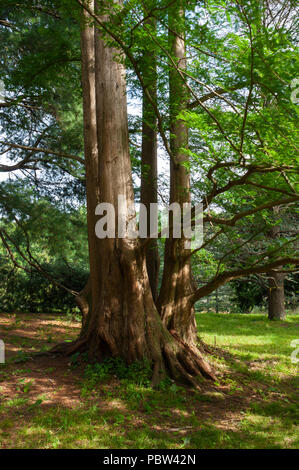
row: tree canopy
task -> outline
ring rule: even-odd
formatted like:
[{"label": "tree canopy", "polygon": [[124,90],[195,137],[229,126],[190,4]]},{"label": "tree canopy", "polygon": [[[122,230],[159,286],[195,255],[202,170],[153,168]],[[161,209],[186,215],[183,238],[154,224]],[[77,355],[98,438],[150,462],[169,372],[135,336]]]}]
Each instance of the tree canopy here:
[{"label": "tree canopy", "polygon": [[[6,95],[0,105],[1,145],[0,172],[10,178],[2,181],[0,191],[2,258],[6,252],[5,273],[8,265],[31,273],[35,270],[62,289],[68,289],[76,298],[84,286],[72,285],[48,264],[63,263],[74,271],[90,272],[87,315],[80,337],[74,347],[82,348],[87,342],[90,355],[98,349],[99,355],[120,355],[129,360],[147,357],[152,360],[155,380],[167,369],[175,377],[182,375],[191,383],[198,372],[213,378],[213,373],[193,350],[197,335],[194,328],[194,304],[227,283],[248,276],[295,272],[298,264],[297,202],[298,148],[298,103],[292,99],[292,82],[298,70],[297,39],[298,9],[295,1],[278,2],[237,0],[233,1],[158,0],[102,1],[73,0],[34,2],[3,1],[0,10],[0,38],[2,46],[0,69]],[[160,268],[157,244],[145,252],[142,238],[134,244],[118,239],[115,248],[107,241],[94,239],[95,207],[98,202],[115,202],[116,193],[126,193],[127,201],[151,203],[157,200],[162,207],[170,202],[203,204],[203,244],[194,250],[184,248],[185,237],[159,240]],[[147,319],[142,347],[132,340],[143,318]],[[101,308],[100,321],[101,341],[90,333]],[[121,320],[128,325],[127,338],[117,345]],[[117,288],[111,274],[124,291],[122,298],[117,298]],[[142,265],[146,258],[150,286]],[[155,270],[148,261],[155,251]],[[144,191],[150,176],[156,182]],[[176,345],[173,353],[168,345],[173,339]],[[270,230],[279,226],[275,238]],[[157,350],[159,346],[164,352],[164,360]],[[111,159],[116,159],[115,168],[111,169]],[[129,304],[133,320],[128,319]],[[153,292],[159,281],[160,291]]]}]

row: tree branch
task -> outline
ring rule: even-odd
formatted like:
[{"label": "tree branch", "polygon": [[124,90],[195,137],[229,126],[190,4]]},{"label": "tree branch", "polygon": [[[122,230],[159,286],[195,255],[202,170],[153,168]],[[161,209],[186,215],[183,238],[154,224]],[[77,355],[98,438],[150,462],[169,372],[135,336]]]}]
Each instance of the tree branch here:
[{"label": "tree branch", "polygon": [[222,94],[227,93],[241,89],[247,86],[247,83],[242,82],[240,83],[235,85],[235,86],[225,89],[221,87],[217,88],[213,91],[212,91],[193,101],[188,104],[187,109],[191,110],[198,106],[199,106],[206,101],[216,97],[221,97]]},{"label": "tree branch", "polygon": [[[33,152],[39,152],[56,156],[63,158],[71,159],[83,164],[84,166],[84,159],[78,156],[60,152],[52,151],[54,150],[40,148],[11,143],[11,142],[0,141],[0,144],[5,145],[11,148],[26,150]],[[8,172],[17,170],[24,167],[24,165],[30,161],[31,156],[32,155],[28,156],[18,163],[14,165],[6,165],[0,164],[0,172]]]},{"label": "tree branch", "polygon": [[[206,296],[221,286],[232,280],[240,277],[247,276],[253,274],[264,273],[276,267],[282,266],[288,264],[299,265],[299,258],[285,257],[263,265],[230,271],[226,271],[215,277],[212,280],[202,287],[198,288],[194,293],[190,295],[190,301],[195,302],[201,298]],[[294,267],[294,272],[296,269]]]}]

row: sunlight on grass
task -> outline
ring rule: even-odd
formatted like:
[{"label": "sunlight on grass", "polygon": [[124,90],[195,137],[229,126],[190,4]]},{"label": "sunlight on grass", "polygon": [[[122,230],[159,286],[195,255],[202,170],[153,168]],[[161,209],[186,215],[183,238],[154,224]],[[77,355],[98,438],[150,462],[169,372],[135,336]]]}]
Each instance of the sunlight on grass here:
[{"label": "sunlight on grass", "polygon": [[[1,391],[6,382],[13,381],[15,394],[5,396],[0,403],[0,448],[114,448],[182,449],[187,448],[295,448],[299,445],[297,395],[297,366],[291,363],[291,341],[299,337],[299,315],[289,316],[286,321],[271,323],[261,314],[243,315],[211,314],[198,314],[199,333],[204,341],[221,349],[228,354],[216,354],[211,358],[221,372],[215,385],[204,383],[200,391],[192,391],[167,379],[156,391],[150,387],[151,367],[147,364],[133,364],[128,369],[122,361],[114,360],[90,366],[80,356],[73,356],[63,374],[64,380],[71,380],[82,359],[84,366],[75,385],[79,388],[78,401],[74,404],[55,403],[55,398],[63,387],[58,383],[56,389],[34,391],[35,383],[29,363],[21,366],[13,361],[3,367],[0,377]],[[39,372],[50,378],[56,369],[50,365]],[[47,328],[47,336],[54,334]]]},{"label": "sunlight on grass", "polygon": [[298,370],[298,366],[291,363],[291,354],[293,349],[290,344],[292,340],[299,338],[299,319],[298,315],[288,315],[285,321],[281,322],[269,322],[266,315],[258,314],[248,314],[244,315],[232,314],[198,314],[197,318],[199,331],[201,338],[207,343],[221,347],[227,350],[246,365],[250,362],[249,367],[253,375],[258,374],[263,381],[283,381],[287,376],[289,380],[296,381]]}]

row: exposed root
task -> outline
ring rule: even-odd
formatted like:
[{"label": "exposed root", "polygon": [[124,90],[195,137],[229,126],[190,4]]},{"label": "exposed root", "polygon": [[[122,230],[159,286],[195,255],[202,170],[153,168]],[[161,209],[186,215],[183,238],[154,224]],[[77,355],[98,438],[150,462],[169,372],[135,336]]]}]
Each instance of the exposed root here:
[{"label": "exposed root", "polygon": [[208,362],[203,359],[199,350],[194,350],[187,344],[183,341],[181,339],[175,331],[171,330],[170,332],[172,336],[177,342],[179,344],[180,348],[177,354],[179,360],[187,371],[191,374],[196,376],[197,375],[202,376],[206,378],[214,381],[216,380],[216,376],[212,368]]},{"label": "exposed root", "polygon": [[90,306],[91,286],[90,276],[85,286],[84,287],[75,298],[75,300],[80,311],[82,316],[82,328],[84,328],[86,324],[88,314]]},{"label": "exposed root", "polygon": [[164,356],[171,375],[175,380],[179,381],[183,381],[187,383],[193,387],[197,389],[199,388],[199,384],[197,383],[195,378],[190,374],[187,371],[181,364],[171,346],[165,345],[164,348]]},{"label": "exposed root", "polygon": [[86,348],[86,339],[84,338],[80,338],[70,343],[64,342],[60,343],[56,345],[46,353],[53,355],[58,355],[69,356],[77,352],[83,352]]},{"label": "exposed root", "polygon": [[[215,374],[209,363],[203,359],[199,350],[194,350],[181,340],[175,331],[171,330],[170,341],[162,341],[161,356],[153,362],[152,386],[155,387],[169,374],[174,380],[184,382],[197,389],[199,388],[198,377],[204,377],[211,380],[216,380]],[[77,352],[83,352],[88,350],[88,344],[86,336],[70,343],[59,343],[46,353],[46,355],[57,355],[70,356]],[[110,342],[105,355],[99,354],[103,357],[116,356],[110,348]]]}]

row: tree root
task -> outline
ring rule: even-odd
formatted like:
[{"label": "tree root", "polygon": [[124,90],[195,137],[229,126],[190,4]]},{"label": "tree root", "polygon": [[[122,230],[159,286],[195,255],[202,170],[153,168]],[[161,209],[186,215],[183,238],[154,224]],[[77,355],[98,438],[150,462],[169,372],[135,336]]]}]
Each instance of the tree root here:
[{"label": "tree root", "polygon": [[[203,377],[213,381],[216,380],[216,376],[211,366],[201,355],[200,351],[191,349],[187,344],[182,341],[174,330],[169,332],[173,341],[165,341],[165,343],[161,348],[161,357],[153,362],[152,386],[155,387],[169,374],[174,380],[186,383],[197,389],[200,387],[196,377]],[[82,337],[70,343],[59,343],[50,350],[45,353],[41,353],[41,355],[55,355],[70,356],[78,352],[83,352],[88,350],[88,343],[86,337]]]},{"label": "tree root", "polygon": [[175,380],[179,381],[183,381],[187,383],[198,390],[199,386],[196,380],[181,364],[177,356],[173,350],[172,346],[165,345],[163,353],[166,363],[171,375]]},{"label": "tree root", "polygon": [[47,350],[48,355],[56,355],[69,356],[77,352],[82,352],[87,349],[86,348],[86,342],[87,344],[86,338],[78,338],[78,339],[70,343],[66,342],[59,343],[52,348],[48,351]]},{"label": "tree root", "polygon": [[75,298],[75,300],[80,311],[82,316],[82,328],[84,328],[86,323],[89,310],[90,306],[91,287],[90,276],[85,286],[84,287]]},{"label": "tree root", "polygon": [[180,376],[192,385],[198,387],[198,384],[194,378],[198,376],[207,378],[207,379],[215,381],[216,377],[215,373],[209,363],[203,359],[199,350],[194,350],[183,341],[173,329],[170,332],[176,343],[177,349],[175,352],[172,347],[167,345],[164,348],[164,352],[168,366],[172,375],[179,380],[179,376]]}]

